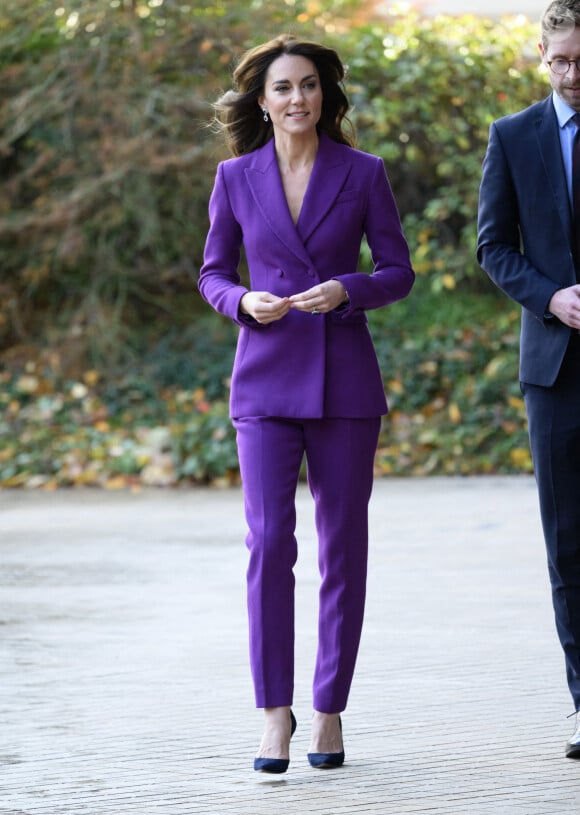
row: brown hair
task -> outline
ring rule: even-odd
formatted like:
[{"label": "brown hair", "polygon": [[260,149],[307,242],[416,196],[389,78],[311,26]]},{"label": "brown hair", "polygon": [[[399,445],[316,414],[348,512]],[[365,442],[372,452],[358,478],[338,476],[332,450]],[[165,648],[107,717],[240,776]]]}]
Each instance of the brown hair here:
[{"label": "brown hair", "polygon": [[[345,76],[345,69],[335,50],[313,42],[299,40],[291,35],[283,35],[250,50],[243,55],[233,74],[234,88],[223,95],[214,105],[217,127],[225,136],[229,148],[234,157],[246,154],[262,146],[273,136],[272,122],[264,122],[262,112],[258,104],[259,97],[263,95],[266,75],[271,64],[281,55],[292,55],[306,57],[315,65],[319,75],[323,99],[321,117],[317,125],[320,130],[326,132],[334,141],[351,146],[355,145],[354,128],[347,115],[349,103],[341,84]],[[347,134],[343,129],[345,123],[350,130]]]},{"label": "brown hair", "polygon": [[541,18],[541,39],[542,45],[545,51],[548,49],[550,37],[557,32],[563,33],[572,31],[575,26],[580,26],[580,0],[553,0],[546,9]]}]

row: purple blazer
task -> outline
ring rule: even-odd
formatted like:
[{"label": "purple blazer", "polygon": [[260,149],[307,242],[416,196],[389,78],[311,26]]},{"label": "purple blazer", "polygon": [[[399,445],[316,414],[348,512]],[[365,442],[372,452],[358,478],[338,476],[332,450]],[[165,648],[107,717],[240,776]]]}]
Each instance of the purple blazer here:
[{"label": "purple blazer", "polygon": [[[338,144],[323,133],[297,225],[293,223],[282,186],[272,138],[263,148],[219,164],[209,207],[210,225],[198,286],[202,296],[214,309],[239,323],[240,329],[231,385],[230,410],[232,418],[270,416],[302,419],[327,417],[364,418],[380,416],[387,411],[383,383],[364,310],[384,306],[407,296],[415,278],[394,200],[381,158]],[[287,297],[330,279],[338,279],[348,292],[350,303],[323,316],[291,310],[282,320],[264,326],[239,311],[240,299],[249,289],[242,284],[238,271],[242,243],[247,257],[251,288]],[[363,234],[367,239],[375,266],[372,275],[357,271]]]}]

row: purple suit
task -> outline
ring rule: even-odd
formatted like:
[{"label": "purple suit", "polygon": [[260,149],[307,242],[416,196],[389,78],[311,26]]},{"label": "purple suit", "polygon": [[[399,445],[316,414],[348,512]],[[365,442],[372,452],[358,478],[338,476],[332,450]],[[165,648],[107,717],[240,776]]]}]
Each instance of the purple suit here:
[{"label": "purple suit", "polygon": [[[201,294],[216,310],[241,324],[231,390],[231,414],[234,418],[263,415],[302,418],[379,416],[387,411],[383,383],[367,326],[365,311],[392,303],[408,295],[414,280],[408,249],[381,159],[338,144],[323,134],[297,226],[290,217],[277,164],[273,140],[256,152],[220,164],[210,204],[211,223],[199,285]],[[239,301],[248,289],[241,284],[237,269],[243,240],[253,289],[269,291],[280,296],[292,295],[329,279],[338,279],[349,293],[350,305],[326,316],[315,316],[293,310],[281,321],[264,326],[239,314]],[[371,276],[356,271],[364,232],[371,248],[375,269]]]},{"label": "purple suit", "polygon": [[[315,498],[321,574],[319,648],[314,683],[314,707],[324,712],[339,712],[346,705],[362,624],[366,570],[368,504],[380,418],[387,410],[381,375],[364,311],[393,303],[408,294],[414,282],[409,253],[382,160],[340,144],[321,133],[319,147],[297,225],[293,223],[283,190],[273,139],[257,151],[219,164],[210,204],[210,225],[199,283],[200,294],[218,311],[241,325],[232,379],[230,409],[236,427],[249,533],[248,603],[250,622],[250,647],[257,705],[267,707],[291,704],[293,685],[293,567],[296,557],[294,497],[302,458],[306,452],[310,488]],[[240,299],[249,289],[242,284],[238,271],[242,243],[247,257],[251,289],[288,297],[332,278],[341,281],[349,295],[349,304],[323,316],[292,310],[279,321],[264,326],[239,311]],[[375,267],[371,275],[357,271],[361,242],[366,234]]]}]

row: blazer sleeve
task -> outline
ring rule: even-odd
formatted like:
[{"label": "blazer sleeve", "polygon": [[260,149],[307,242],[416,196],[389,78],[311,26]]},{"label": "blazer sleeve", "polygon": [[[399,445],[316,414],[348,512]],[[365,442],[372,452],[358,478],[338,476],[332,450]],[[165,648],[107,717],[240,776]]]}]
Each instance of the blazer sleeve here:
[{"label": "blazer sleeve", "polygon": [[364,225],[364,230],[373,262],[373,271],[371,275],[358,272],[339,275],[335,278],[343,284],[349,296],[350,304],[341,312],[345,317],[355,309],[375,309],[397,301],[407,296],[411,290],[415,279],[415,274],[412,268],[408,245],[403,232],[398,211],[382,159],[374,157],[374,172],[370,183]]},{"label": "blazer sleeve", "polygon": [[488,145],[483,165],[479,197],[477,259],[481,266],[497,286],[541,321],[548,317],[546,313],[550,299],[561,285],[540,272],[522,251],[521,242],[521,214],[518,194],[506,152],[497,123],[493,123],[490,128]]},{"label": "blazer sleeve", "polygon": [[225,180],[223,162],[217,168],[215,181],[209,204],[210,227],[207,235],[204,253],[204,258],[198,281],[198,288],[202,297],[218,312],[230,318],[240,325],[260,326],[253,318],[243,315],[239,310],[240,299],[248,292],[248,288],[242,285],[238,269],[241,255],[242,229],[233,212]]}]

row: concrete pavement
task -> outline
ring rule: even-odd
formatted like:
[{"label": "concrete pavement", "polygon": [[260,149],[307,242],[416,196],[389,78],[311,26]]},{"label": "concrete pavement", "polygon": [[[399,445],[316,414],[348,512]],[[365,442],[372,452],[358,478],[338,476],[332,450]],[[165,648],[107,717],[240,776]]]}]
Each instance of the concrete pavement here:
[{"label": "concrete pavement", "polygon": [[375,814],[561,815],[580,812],[580,763],[563,758],[563,745],[572,728],[562,658],[554,630],[534,483],[530,477],[501,478],[377,480],[371,506],[372,541],[366,625],[349,709],[343,716],[346,762],[340,771],[314,771],[306,762],[309,732],[311,671],[314,659],[317,576],[311,502],[303,486],[298,498],[300,557],[297,569],[297,683],[294,710],[298,720],[288,773],[278,778],[254,773],[250,765],[261,734],[262,715],[254,709],[247,659],[244,575],[246,560],[241,491],[184,490],[131,493],[85,492],[0,492],[0,812],[4,815],[144,815]]},{"label": "concrete pavement", "polygon": [[[500,18],[506,16],[525,15],[530,21],[539,23],[540,18],[551,0],[487,0],[484,6],[477,4],[471,0],[418,0],[412,5],[426,16],[448,15],[457,16],[471,14],[493,18]],[[388,3],[387,8],[392,4]]]}]

